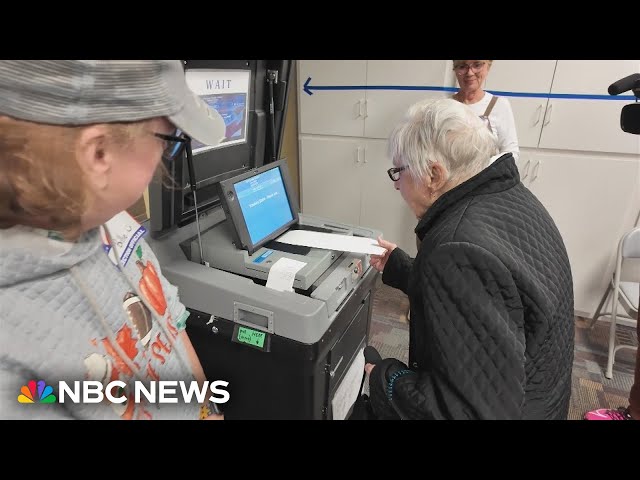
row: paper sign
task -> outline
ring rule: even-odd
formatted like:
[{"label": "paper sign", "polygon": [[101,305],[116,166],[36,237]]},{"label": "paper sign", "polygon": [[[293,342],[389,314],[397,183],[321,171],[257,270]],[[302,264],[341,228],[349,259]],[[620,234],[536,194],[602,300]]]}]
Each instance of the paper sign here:
[{"label": "paper sign", "polygon": [[306,265],[306,263],[284,257],[282,257],[272,265],[269,271],[266,287],[269,288],[280,291],[293,291],[293,285],[296,273]]},{"label": "paper sign", "polygon": [[329,233],[300,230],[290,230],[276,240],[279,242],[316,248],[348,252],[382,255],[386,252],[384,248],[379,246],[376,240],[371,238]]},{"label": "paper sign", "polygon": [[357,354],[352,364],[342,380],[332,400],[332,416],[333,420],[344,420],[349,413],[349,410],[355,402],[360,394],[360,389],[364,372],[365,360],[362,348]]}]

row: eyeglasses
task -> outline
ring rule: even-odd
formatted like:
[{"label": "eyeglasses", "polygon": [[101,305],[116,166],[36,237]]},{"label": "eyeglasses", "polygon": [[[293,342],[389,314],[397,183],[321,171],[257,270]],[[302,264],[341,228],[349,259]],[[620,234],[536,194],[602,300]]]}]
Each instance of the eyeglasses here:
[{"label": "eyeglasses", "polygon": [[461,64],[454,66],[454,71],[455,69],[456,74],[461,75],[467,73],[470,68],[472,72],[476,73],[482,69],[487,62],[481,61],[477,61],[467,64]]},{"label": "eyeglasses", "polygon": [[393,167],[387,170],[387,172],[390,178],[394,182],[399,180],[400,176],[400,172],[401,172],[408,168],[408,166],[404,166],[400,167]]},{"label": "eyeglasses", "polygon": [[181,154],[187,144],[191,139],[185,135],[184,136],[178,128],[175,133],[172,135],[158,133],[154,133],[155,136],[163,140],[165,144],[162,157],[165,161],[173,161]]}]

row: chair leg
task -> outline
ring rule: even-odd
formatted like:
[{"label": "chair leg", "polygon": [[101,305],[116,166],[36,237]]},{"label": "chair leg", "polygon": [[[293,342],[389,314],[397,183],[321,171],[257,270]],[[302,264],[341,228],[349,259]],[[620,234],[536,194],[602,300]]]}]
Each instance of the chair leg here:
[{"label": "chair leg", "polygon": [[588,327],[588,328],[592,329],[595,324],[600,316],[601,310],[602,312],[602,307],[604,306],[607,299],[612,288],[610,282],[609,282],[606,290],[601,300],[593,317],[592,318]]},{"label": "chair leg", "polygon": [[616,325],[618,302],[618,290],[615,290],[612,296],[611,315],[611,321],[609,333],[609,343],[608,354],[607,369],[605,375],[606,378],[611,379],[613,375],[613,371],[612,370],[615,359],[615,351],[616,329]]}]

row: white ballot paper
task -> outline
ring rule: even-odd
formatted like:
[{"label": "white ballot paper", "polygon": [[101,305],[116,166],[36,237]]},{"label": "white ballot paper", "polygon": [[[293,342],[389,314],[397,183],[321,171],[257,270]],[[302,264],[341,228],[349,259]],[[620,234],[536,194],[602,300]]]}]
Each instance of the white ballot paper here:
[{"label": "white ballot paper", "polygon": [[379,246],[376,240],[371,238],[320,232],[300,230],[290,230],[276,240],[279,242],[316,248],[349,252],[380,255],[384,254],[385,249]]},{"label": "white ballot paper", "polygon": [[269,272],[266,287],[269,288],[280,291],[293,291],[293,285],[296,273],[306,265],[306,263],[284,257],[282,257],[271,266]]},{"label": "white ballot paper", "polygon": [[364,372],[365,360],[362,348],[357,354],[352,364],[342,380],[332,400],[332,404],[333,420],[344,420],[349,413],[349,410],[355,402],[360,394],[360,389]]}]

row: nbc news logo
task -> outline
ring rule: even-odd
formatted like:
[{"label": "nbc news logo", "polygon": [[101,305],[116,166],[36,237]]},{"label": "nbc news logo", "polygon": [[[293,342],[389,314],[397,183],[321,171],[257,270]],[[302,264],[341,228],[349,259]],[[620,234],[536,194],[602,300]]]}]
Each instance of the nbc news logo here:
[{"label": "nbc news logo", "polygon": [[53,392],[53,387],[46,385],[45,381],[41,380],[37,381],[32,380],[27,383],[29,384],[22,386],[18,398],[18,403],[55,403],[57,400]]},{"label": "nbc news logo", "polygon": [[[75,403],[101,403],[105,397],[112,403],[123,403],[127,401],[127,397],[122,394],[127,384],[118,380],[110,382],[105,386],[100,382],[94,381],[73,382],[73,388],[63,381],[59,381],[59,400],[54,394],[53,388],[47,385],[44,380],[30,380],[27,385],[23,385],[17,398],[19,403],[27,404],[40,403],[64,403],[68,401]],[[208,389],[212,395],[208,397],[209,401],[219,404],[228,402],[230,393],[224,389],[229,385],[226,381],[217,380],[212,382],[204,381],[202,386],[195,381],[186,382],[182,381],[165,381],[149,382],[148,386],[138,381],[133,382],[134,392],[133,399],[135,403],[140,403],[143,396],[149,403],[178,403],[180,395],[185,403],[190,403],[193,399],[200,403],[204,403]],[[115,397],[114,391],[121,395]]]}]

